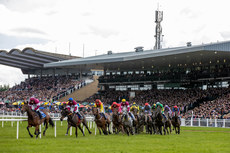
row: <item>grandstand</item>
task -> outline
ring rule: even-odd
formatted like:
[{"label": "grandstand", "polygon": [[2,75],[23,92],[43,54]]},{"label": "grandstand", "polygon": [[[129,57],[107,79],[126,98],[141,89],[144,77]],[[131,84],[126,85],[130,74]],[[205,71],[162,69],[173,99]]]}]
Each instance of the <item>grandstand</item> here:
[{"label": "grandstand", "polygon": [[[199,117],[210,117],[210,111],[205,114],[200,114],[200,110],[199,106],[203,106],[205,104],[209,104],[212,100],[216,101],[220,100],[225,102],[230,92],[229,88],[230,74],[230,41],[206,44],[197,45],[191,46],[191,45],[173,48],[167,48],[155,50],[144,50],[143,47],[136,47],[134,51],[122,53],[114,53],[110,50],[107,54],[83,58],[76,57],[38,51],[30,48],[26,48],[22,51],[16,50],[12,50],[8,53],[4,51],[0,51],[1,64],[3,64],[21,68],[24,74],[33,75],[37,77],[41,77],[68,76],[78,76],[79,79],[84,75],[92,74],[92,70],[103,71],[103,75],[99,77],[99,86],[101,90],[96,94],[82,101],[92,102],[96,98],[100,98],[106,104],[110,104],[114,101],[120,102],[121,98],[125,98],[136,102],[141,105],[146,102],[154,103],[159,100],[164,104],[168,104],[172,106],[176,104],[180,107],[184,116],[191,117],[191,109]],[[229,113],[229,101],[222,106],[226,108],[222,112]],[[15,63],[10,63],[14,59],[20,59]],[[216,111],[221,112],[219,108],[215,107]]]}]

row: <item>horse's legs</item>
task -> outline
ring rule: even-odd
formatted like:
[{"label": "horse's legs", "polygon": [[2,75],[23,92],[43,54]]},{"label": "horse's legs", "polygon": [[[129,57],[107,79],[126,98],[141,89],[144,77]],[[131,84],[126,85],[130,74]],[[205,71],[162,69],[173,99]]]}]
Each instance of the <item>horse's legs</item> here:
[{"label": "horse's legs", "polygon": [[87,123],[85,119],[84,119],[82,123],[83,123],[83,127],[84,125],[87,129],[90,135],[92,133],[89,129]]},{"label": "horse's legs", "polygon": [[78,136],[78,126],[75,127],[75,133],[77,139]]},{"label": "horse's legs", "polygon": [[163,127],[164,135],[166,135],[166,127],[165,123]]},{"label": "horse's legs", "polygon": [[70,130],[71,125],[68,123],[67,131],[65,135],[67,136],[68,134],[69,128]]},{"label": "horse's legs", "polygon": [[100,136],[101,134],[101,130],[99,126],[98,128]]},{"label": "horse's legs", "polygon": [[110,123],[107,122],[108,132],[110,134],[111,134],[110,129]]},{"label": "horse's legs", "polygon": [[171,126],[171,122],[169,126],[170,131],[170,135],[172,131]]},{"label": "horse's legs", "polygon": [[45,136],[45,133],[48,128],[48,122],[50,121],[46,120],[44,122],[45,126],[45,130],[43,132],[43,136]]},{"label": "horse's legs", "polygon": [[35,132],[36,138],[37,140],[39,133],[40,135],[39,128],[39,127],[38,124],[35,128]]},{"label": "horse's legs", "polygon": [[104,135],[108,135],[106,124],[102,126],[102,130],[104,134]]},{"label": "horse's legs", "polygon": [[159,126],[158,124],[158,128],[161,135],[162,135],[162,126]]},{"label": "horse's legs", "polygon": [[178,134],[180,134],[180,126],[178,126]]},{"label": "horse's legs", "polygon": [[29,127],[30,129],[31,125],[29,125],[28,124],[27,129],[31,138],[33,138],[33,136],[30,132]]},{"label": "horse's legs", "polygon": [[81,131],[83,135],[84,137],[85,135],[83,129],[82,129],[80,124],[79,123],[78,127]]}]

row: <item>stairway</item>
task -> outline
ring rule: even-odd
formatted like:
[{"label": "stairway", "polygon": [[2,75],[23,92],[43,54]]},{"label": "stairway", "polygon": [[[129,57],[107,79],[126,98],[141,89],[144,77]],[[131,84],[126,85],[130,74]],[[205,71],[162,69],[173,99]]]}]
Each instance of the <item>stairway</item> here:
[{"label": "stairway", "polygon": [[98,92],[99,88],[98,87],[98,76],[94,76],[94,82],[91,83],[81,88],[66,96],[58,100],[61,102],[68,101],[68,100],[71,96],[73,99],[78,101],[82,101],[87,98],[93,95]]}]

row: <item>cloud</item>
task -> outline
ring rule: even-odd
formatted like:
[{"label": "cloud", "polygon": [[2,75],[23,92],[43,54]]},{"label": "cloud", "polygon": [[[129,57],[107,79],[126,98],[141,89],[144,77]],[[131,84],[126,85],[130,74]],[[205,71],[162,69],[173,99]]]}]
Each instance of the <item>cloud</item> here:
[{"label": "cloud", "polygon": [[89,26],[89,28],[91,32],[89,32],[95,35],[100,36],[104,38],[107,38],[114,35],[115,36],[119,34],[119,32],[117,31],[112,30],[104,28],[101,28],[93,26]]},{"label": "cloud", "polygon": [[26,44],[45,44],[49,42],[50,40],[39,38],[32,37],[28,37],[12,36],[0,33],[0,49],[11,49],[15,47],[16,46]]},{"label": "cloud", "polygon": [[25,33],[33,34],[37,34],[46,35],[46,33],[37,29],[29,28],[25,27],[21,27],[19,28],[11,29],[11,31],[16,32],[20,34]]},{"label": "cloud", "polygon": [[230,31],[222,31],[224,32],[220,32],[221,36],[226,40],[230,39]]},{"label": "cloud", "polygon": [[0,4],[4,5],[4,6],[13,11],[20,12],[30,12],[35,10],[38,9],[46,7],[49,7],[55,4],[58,1],[52,0],[48,0],[50,1],[44,0],[36,0],[38,1],[34,0],[0,0]]}]

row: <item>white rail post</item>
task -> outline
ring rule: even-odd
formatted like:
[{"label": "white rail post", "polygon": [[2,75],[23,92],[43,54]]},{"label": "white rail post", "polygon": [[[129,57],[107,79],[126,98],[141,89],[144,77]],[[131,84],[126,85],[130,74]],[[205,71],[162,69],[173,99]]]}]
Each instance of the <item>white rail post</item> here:
[{"label": "white rail post", "polygon": [[70,136],[72,136],[72,125],[70,128]]},{"label": "white rail post", "polygon": [[191,126],[193,126],[193,117],[191,117]]},{"label": "white rail post", "polygon": [[63,126],[62,120],[61,122],[61,126]]},{"label": "white rail post", "polygon": [[200,118],[198,118],[198,125],[200,128]]},{"label": "white rail post", "polygon": [[96,134],[96,130],[97,126],[95,124],[95,136]]},{"label": "white rail post", "polygon": [[223,119],[223,126],[225,129],[225,119]]},{"label": "white rail post", "polygon": [[4,127],[4,121],[2,121],[2,127]]},{"label": "white rail post", "polygon": [[207,127],[209,127],[208,124],[208,118],[207,121]]},{"label": "white rail post", "polygon": [[41,138],[41,134],[42,136],[41,131],[41,127],[42,129],[41,123],[39,129],[40,135],[40,140]]},{"label": "white rail post", "polygon": [[54,135],[56,138],[56,121],[55,119],[55,124]]},{"label": "white rail post", "polygon": [[20,138],[19,137],[19,121],[17,121],[17,130],[16,139]]},{"label": "white rail post", "polygon": [[11,127],[13,127],[13,121],[11,121]]},{"label": "white rail post", "polygon": [[215,119],[215,127],[217,127],[217,119]]},{"label": "white rail post", "polygon": [[83,124],[83,133],[85,133],[85,126]]},{"label": "white rail post", "polygon": [[111,122],[111,133],[113,133],[113,122]]}]

